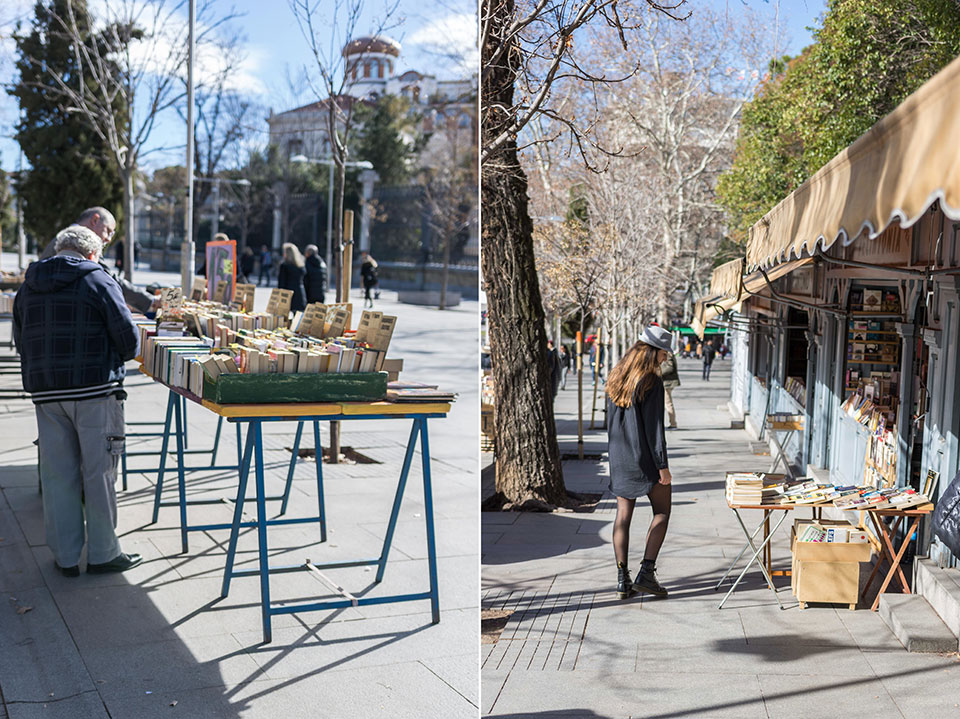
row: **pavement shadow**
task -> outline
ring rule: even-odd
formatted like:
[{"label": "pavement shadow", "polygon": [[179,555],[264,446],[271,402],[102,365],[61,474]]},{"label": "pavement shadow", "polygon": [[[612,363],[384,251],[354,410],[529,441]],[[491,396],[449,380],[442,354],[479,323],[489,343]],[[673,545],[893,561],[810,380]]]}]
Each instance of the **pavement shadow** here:
[{"label": "pavement shadow", "polygon": [[[29,707],[56,706],[58,716],[84,717],[133,716],[144,718],[168,715],[172,705],[192,716],[239,717],[248,709],[246,702],[233,702],[227,694],[227,679],[222,672],[222,663],[233,655],[237,644],[229,635],[222,641],[185,639],[178,634],[175,601],[164,611],[156,601],[158,588],[150,584],[151,577],[169,567],[164,557],[146,554],[143,564],[123,574],[90,575],[82,571],[79,577],[63,577],[56,569],[48,548],[37,540],[37,531],[25,532],[25,523],[34,524],[42,513],[40,494],[20,491],[0,532],[4,537],[0,567],[0,584],[9,600],[0,615],[0,690],[12,717]],[[143,551],[136,543],[127,542],[123,549],[129,552]],[[258,679],[261,672],[250,659],[249,666]],[[16,567],[8,561],[12,554],[17,557]],[[10,468],[0,467],[1,478]]]},{"label": "pavement shadow", "polygon": [[607,519],[591,519],[588,514],[574,513],[540,513],[517,519],[528,525],[523,532],[515,525],[495,542],[483,541],[481,564],[490,565],[508,564],[539,560],[566,554],[571,551],[600,547],[609,543],[600,537],[600,531],[611,522]]},{"label": "pavement shadow", "polygon": [[483,715],[489,719],[546,719],[552,717],[567,719],[615,719],[606,714],[599,714],[591,710],[579,708],[577,709],[551,710],[539,712],[528,712],[518,713],[512,712],[508,714],[493,714]]}]

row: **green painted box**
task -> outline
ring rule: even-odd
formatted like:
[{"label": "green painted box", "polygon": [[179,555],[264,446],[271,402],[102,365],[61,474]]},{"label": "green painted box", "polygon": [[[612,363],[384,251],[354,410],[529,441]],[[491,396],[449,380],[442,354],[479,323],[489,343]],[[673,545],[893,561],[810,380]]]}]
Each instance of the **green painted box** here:
[{"label": "green painted box", "polygon": [[360,401],[377,401],[386,398],[387,372],[365,372],[360,373],[326,374],[221,374],[214,382],[204,376],[203,399],[219,404],[249,404]]}]

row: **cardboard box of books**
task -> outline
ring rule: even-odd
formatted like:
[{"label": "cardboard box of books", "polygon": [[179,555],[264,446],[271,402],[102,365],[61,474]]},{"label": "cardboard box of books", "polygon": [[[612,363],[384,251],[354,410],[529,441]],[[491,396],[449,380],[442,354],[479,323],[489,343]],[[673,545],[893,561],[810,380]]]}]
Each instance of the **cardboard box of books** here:
[{"label": "cardboard box of books", "polygon": [[844,603],[854,608],[858,600],[860,563],[869,561],[872,549],[863,532],[849,522],[829,520],[795,520],[792,536],[792,549],[793,553],[791,587],[800,602]]}]

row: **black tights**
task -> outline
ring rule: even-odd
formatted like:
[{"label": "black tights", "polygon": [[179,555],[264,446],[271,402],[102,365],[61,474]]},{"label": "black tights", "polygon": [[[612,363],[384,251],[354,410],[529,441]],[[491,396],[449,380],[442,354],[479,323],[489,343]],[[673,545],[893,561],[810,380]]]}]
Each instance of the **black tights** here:
[{"label": "black tights", "polygon": [[[657,482],[648,495],[653,511],[653,518],[648,529],[644,557],[644,561],[655,562],[666,534],[671,507],[671,486]],[[629,535],[630,527],[636,499],[617,497],[617,511],[613,533],[613,542],[617,564],[628,565]]]}]

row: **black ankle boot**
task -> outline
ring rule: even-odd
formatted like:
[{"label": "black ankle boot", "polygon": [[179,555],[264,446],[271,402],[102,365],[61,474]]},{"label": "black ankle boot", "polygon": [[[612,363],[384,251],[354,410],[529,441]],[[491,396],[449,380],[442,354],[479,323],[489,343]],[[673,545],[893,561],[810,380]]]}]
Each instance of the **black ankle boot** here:
[{"label": "black ankle boot", "polygon": [[618,578],[617,591],[618,599],[627,599],[635,594],[636,590],[631,582],[629,571],[627,566],[618,563]]},{"label": "black ankle boot", "polygon": [[658,581],[655,574],[655,566],[645,562],[638,573],[635,581],[632,586],[633,591],[667,597],[668,592]]}]

